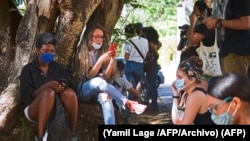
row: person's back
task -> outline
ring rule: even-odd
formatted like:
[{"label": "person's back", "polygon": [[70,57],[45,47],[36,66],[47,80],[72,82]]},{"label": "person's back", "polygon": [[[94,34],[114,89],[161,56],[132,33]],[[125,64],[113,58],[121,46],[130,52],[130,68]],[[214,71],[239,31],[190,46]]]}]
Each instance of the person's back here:
[{"label": "person's back", "polygon": [[[131,40],[137,47],[143,56],[143,59],[140,54],[136,49],[136,48],[131,42],[127,41],[125,43],[123,47],[123,54],[126,61],[125,68],[125,74],[128,81],[132,83],[132,84],[135,89],[137,85],[143,76],[144,74],[143,65],[144,67],[143,61],[144,63],[144,58],[145,58],[148,51],[148,40],[140,36],[141,32],[141,24],[137,23],[138,24],[128,24],[125,28],[125,33],[127,36],[128,40]],[[129,99],[134,99],[134,98],[130,93],[129,95]]]},{"label": "person's back", "polygon": [[149,44],[149,55],[147,55],[146,61],[151,61],[151,62],[148,66],[147,65],[148,69],[145,73],[146,73],[146,94],[145,103],[149,103],[150,98],[151,100],[151,102],[148,108],[150,110],[158,110],[158,105],[157,101],[158,97],[158,93],[156,84],[157,78],[157,74],[159,70],[159,65],[157,61],[159,57],[159,55],[158,51],[161,46],[161,42],[159,40],[159,35],[157,31],[154,27],[150,26],[148,27],[144,27],[142,30],[142,36],[146,38],[148,40]]}]

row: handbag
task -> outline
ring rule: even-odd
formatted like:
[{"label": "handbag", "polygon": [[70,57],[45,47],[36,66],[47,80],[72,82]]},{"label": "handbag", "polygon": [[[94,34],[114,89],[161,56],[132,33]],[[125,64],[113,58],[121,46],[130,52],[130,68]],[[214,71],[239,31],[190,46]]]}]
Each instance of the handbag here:
[{"label": "handbag", "polygon": [[143,68],[144,72],[148,72],[152,70],[153,69],[154,57],[153,53],[152,53],[149,51],[147,52],[146,57],[145,59],[142,54],[136,45],[132,40],[129,40],[133,45],[143,59]]},{"label": "handbag", "polygon": [[208,76],[215,77],[220,76],[222,75],[221,66],[220,58],[219,54],[219,50],[220,50],[217,45],[217,29],[215,29],[215,38],[214,43],[213,45],[208,47],[206,46],[201,42],[200,43],[200,48],[199,46],[196,50],[200,58],[202,59],[203,63],[203,74]]}]

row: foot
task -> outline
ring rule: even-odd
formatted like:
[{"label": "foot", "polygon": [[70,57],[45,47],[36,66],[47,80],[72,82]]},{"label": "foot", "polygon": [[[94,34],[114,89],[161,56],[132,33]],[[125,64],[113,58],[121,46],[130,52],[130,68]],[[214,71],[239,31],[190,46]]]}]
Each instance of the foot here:
[{"label": "foot", "polygon": [[127,105],[131,113],[141,114],[146,110],[147,106],[142,104],[140,104],[137,102],[128,100],[128,101]]},{"label": "foot", "polygon": [[40,137],[35,136],[35,141],[43,141],[43,139],[44,138]]},{"label": "foot", "polygon": [[148,110],[153,111],[158,111],[159,109],[158,105],[157,104],[155,105],[151,104],[148,106]]}]

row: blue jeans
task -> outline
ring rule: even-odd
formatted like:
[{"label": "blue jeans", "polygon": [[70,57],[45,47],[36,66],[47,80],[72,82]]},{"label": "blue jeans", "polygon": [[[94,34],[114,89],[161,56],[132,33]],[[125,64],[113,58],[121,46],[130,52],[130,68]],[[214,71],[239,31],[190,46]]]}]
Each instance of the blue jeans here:
[{"label": "blue jeans", "polygon": [[[126,97],[125,97],[112,85],[108,83],[107,82],[107,81],[99,77],[96,77],[82,83],[78,83],[76,91],[79,101],[88,101],[94,98],[95,99],[101,104],[104,119],[104,123],[107,125],[115,124],[115,120],[114,111],[112,100],[113,98],[118,104],[118,105],[125,109],[125,105]],[[112,99],[104,100],[100,98],[100,93],[107,93]]]},{"label": "blue jeans", "polygon": [[[143,68],[143,63],[139,63],[131,61],[126,61],[125,68],[125,74],[128,81],[132,83],[130,84],[132,84],[135,89],[138,83],[142,78],[144,73]],[[134,96],[131,94],[129,94],[128,97],[128,99],[134,99]]]},{"label": "blue jeans", "polygon": [[152,71],[146,72],[146,88],[147,96],[146,100],[147,100],[151,99],[152,103],[151,102],[152,106],[157,106],[158,93],[156,85],[157,75],[157,74],[159,70],[157,63],[155,63],[153,67]]}]

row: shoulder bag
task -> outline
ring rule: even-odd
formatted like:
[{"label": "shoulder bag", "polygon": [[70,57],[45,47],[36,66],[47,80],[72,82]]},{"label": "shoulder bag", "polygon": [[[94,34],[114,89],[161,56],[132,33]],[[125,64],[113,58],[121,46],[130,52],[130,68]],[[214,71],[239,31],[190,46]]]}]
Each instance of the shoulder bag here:
[{"label": "shoulder bag", "polygon": [[218,46],[217,45],[217,29],[215,29],[215,38],[214,43],[213,45],[209,47],[205,46],[201,41],[200,44],[200,48],[199,46],[196,50],[203,62],[203,74],[206,75],[214,77],[221,76],[222,74],[221,68],[221,64],[219,54],[219,50],[220,50]]},{"label": "shoulder bag", "polygon": [[150,53],[150,51],[147,52],[146,57],[145,59],[142,54],[136,45],[132,40],[129,40],[138,52],[143,59],[144,67],[143,68],[144,72],[148,72],[152,70],[153,68],[154,58],[152,53]]}]

